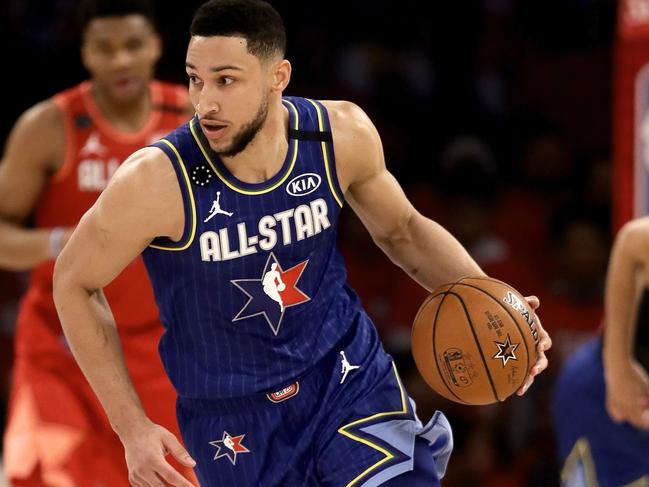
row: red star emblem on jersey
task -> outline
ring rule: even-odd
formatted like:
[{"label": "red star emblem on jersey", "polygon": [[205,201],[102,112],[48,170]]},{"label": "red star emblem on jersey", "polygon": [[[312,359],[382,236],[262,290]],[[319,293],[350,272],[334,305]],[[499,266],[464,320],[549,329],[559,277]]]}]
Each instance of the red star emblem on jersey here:
[{"label": "red star emblem on jersey", "polygon": [[217,448],[214,460],[220,459],[218,458],[227,457],[234,466],[236,463],[237,455],[241,453],[248,453],[251,451],[241,443],[246,434],[235,436],[230,435],[227,431],[224,431],[222,439],[209,442],[209,443]]},{"label": "red star emblem on jersey", "polygon": [[249,297],[246,303],[232,321],[237,321],[257,316],[263,316],[266,320],[274,334],[278,334],[281,323],[287,308],[299,305],[310,300],[309,296],[297,287],[299,281],[309,261],[304,261],[284,270],[273,253],[271,252],[261,273],[261,277],[257,279],[243,279],[231,280],[233,284]]}]

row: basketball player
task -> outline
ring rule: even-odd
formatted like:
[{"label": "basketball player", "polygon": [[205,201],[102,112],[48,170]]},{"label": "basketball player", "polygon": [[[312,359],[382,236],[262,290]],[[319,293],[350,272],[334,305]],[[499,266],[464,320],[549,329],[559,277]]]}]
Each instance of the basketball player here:
[{"label": "basketball player", "polygon": [[[17,325],[11,402],[4,444],[4,465],[12,486],[88,487],[129,485],[123,451],[100,406],[70,352],[60,326],[52,297],[53,262],[82,215],[91,207],[119,165],[130,153],[148,144],[189,118],[186,112],[189,105],[186,88],[150,80],[160,53],[160,40],[154,29],[151,7],[146,0],[90,0],[83,3],[81,56],[92,78],[28,109],[19,119],[8,138],[0,170],[0,265],[8,269],[32,269],[30,287],[21,302]],[[173,431],[175,427],[175,394],[160,363],[156,348],[162,329],[143,263],[138,258],[105,291],[119,323],[126,361],[147,413]],[[25,221],[32,214],[36,228],[27,228]]]},{"label": "basketball player", "polygon": [[[169,433],[146,417],[123,365],[115,322],[101,291],[125,265],[143,251],[166,330],[159,350],[179,397],[177,411],[183,437],[188,446],[186,465],[195,461],[202,486],[242,485],[246,486],[439,485],[453,444],[447,419],[438,411],[426,426],[420,423],[390,357],[384,351],[358,298],[345,282],[345,268],[335,244],[338,218],[344,200],[358,213],[376,241],[391,258],[427,289],[463,276],[483,274],[464,249],[444,229],[414,211],[395,179],[386,171],[380,139],[368,117],[354,104],[281,96],[290,79],[292,65],[284,59],[285,35],[282,19],[270,5],[259,0],[213,0],[198,8],[192,23],[186,65],[195,117],[159,142],[134,154],[119,170],[94,207],[86,214],[56,263],[55,300],[71,347],[123,442],[133,486],[188,485],[165,461],[163,453],[173,447]],[[544,353],[551,341],[542,330],[539,358],[520,393],[547,364]],[[205,222],[218,191],[220,214]],[[270,271],[282,276],[270,285],[263,279]],[[268,291],[271,286],[281,296],[281,307]]]},{"label": "basketball player", "polygon": [[649,300],[649,216],[629,222],[618,232],[612,250],[607,277],[605,300],[605,324],[603,338],[597,337],[576,350],[563,367],[555,386],[553,414],[559,454],[563,462],[562,483],[563,487],[618,487],[622,486],[649,487],[649,411]]}]

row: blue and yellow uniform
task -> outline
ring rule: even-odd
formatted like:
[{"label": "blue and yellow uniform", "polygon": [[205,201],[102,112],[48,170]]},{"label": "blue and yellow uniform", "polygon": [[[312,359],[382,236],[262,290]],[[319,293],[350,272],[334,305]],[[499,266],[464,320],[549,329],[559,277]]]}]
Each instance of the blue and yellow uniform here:
[{"label": "blue and yellow uniform", "polygon": [[[553,420],[559,456],[563,464],[561,487],[649,487],[649,432],[640,430],[627,423],[616,423],[610,417],[606,409],[606,389],[602,356],[602,337],[596,337],[583,344],[566,360],[556,381],[553,400]],[[637,321],[636,356],[645,368],[649,367],[647,331],[649,327],[649,291],[645,291],[639,306]]]},{"label": "blue and yellow uniform", "polygon": [[383,350],[374,327],[353,290],[347,284],[344,262],[336,246],[337,222],[344,199],[336,174],[332,135],[325,106],[316,101],[286,96],[283,103],[289,114],[289,147],[283,166],[275,176],[260,185],[238,181],[210,148],[195,118],[156,144],[171,160],[182,190],[185,212],[185,231],[180,242],[158,239],[143,253],[166,330],[159,348],[168,373],[179,394],[178,417],[185,443],[198,464],[198,475],[202,485],[380,485],[397,476],[416,486],[416,478],[425,478],[428,486],[442,475],[452,447],[450,429],[444,416],[438,412],[425,428],[418,420],[389,355]]}]

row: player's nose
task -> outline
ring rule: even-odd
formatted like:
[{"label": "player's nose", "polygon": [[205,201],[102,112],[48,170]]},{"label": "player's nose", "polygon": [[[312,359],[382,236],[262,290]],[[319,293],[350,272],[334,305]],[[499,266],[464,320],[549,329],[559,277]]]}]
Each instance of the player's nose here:
[{"label": "player's nose", "polygon": [[200,93],[198,98],[198,102],[195,108],[197,113],[202,117],[211,113],[215,114],[220,112],[220,104],[217,98],[213,92],[208,88],[203,88]]}]

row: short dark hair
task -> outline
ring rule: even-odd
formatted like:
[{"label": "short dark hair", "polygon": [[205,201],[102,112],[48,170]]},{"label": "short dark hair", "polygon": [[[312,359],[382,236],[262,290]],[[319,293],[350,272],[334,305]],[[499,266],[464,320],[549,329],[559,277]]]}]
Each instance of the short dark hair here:
[{"label": "short dark hair", "polygon": [[150,0],[82,0],[80,4],[78,12],[79,26],[81,33],[85,32],[88,25],[91,21],[97,18],[133,15],[140,15],[146,18],[150,22],[152,27],[155,27],[155,15],[153,5]]},{"label": "short dark hair", "polygon": [[242,37],[246,39],[248,52],[258,57],[266,59],[278,54],[284,56],[286,49],[286,35],[283,20],[277,11],[267,2],[260,0],[210,0],[198,8],[192,21],[190,32],[191,36],[223,36]]}]

